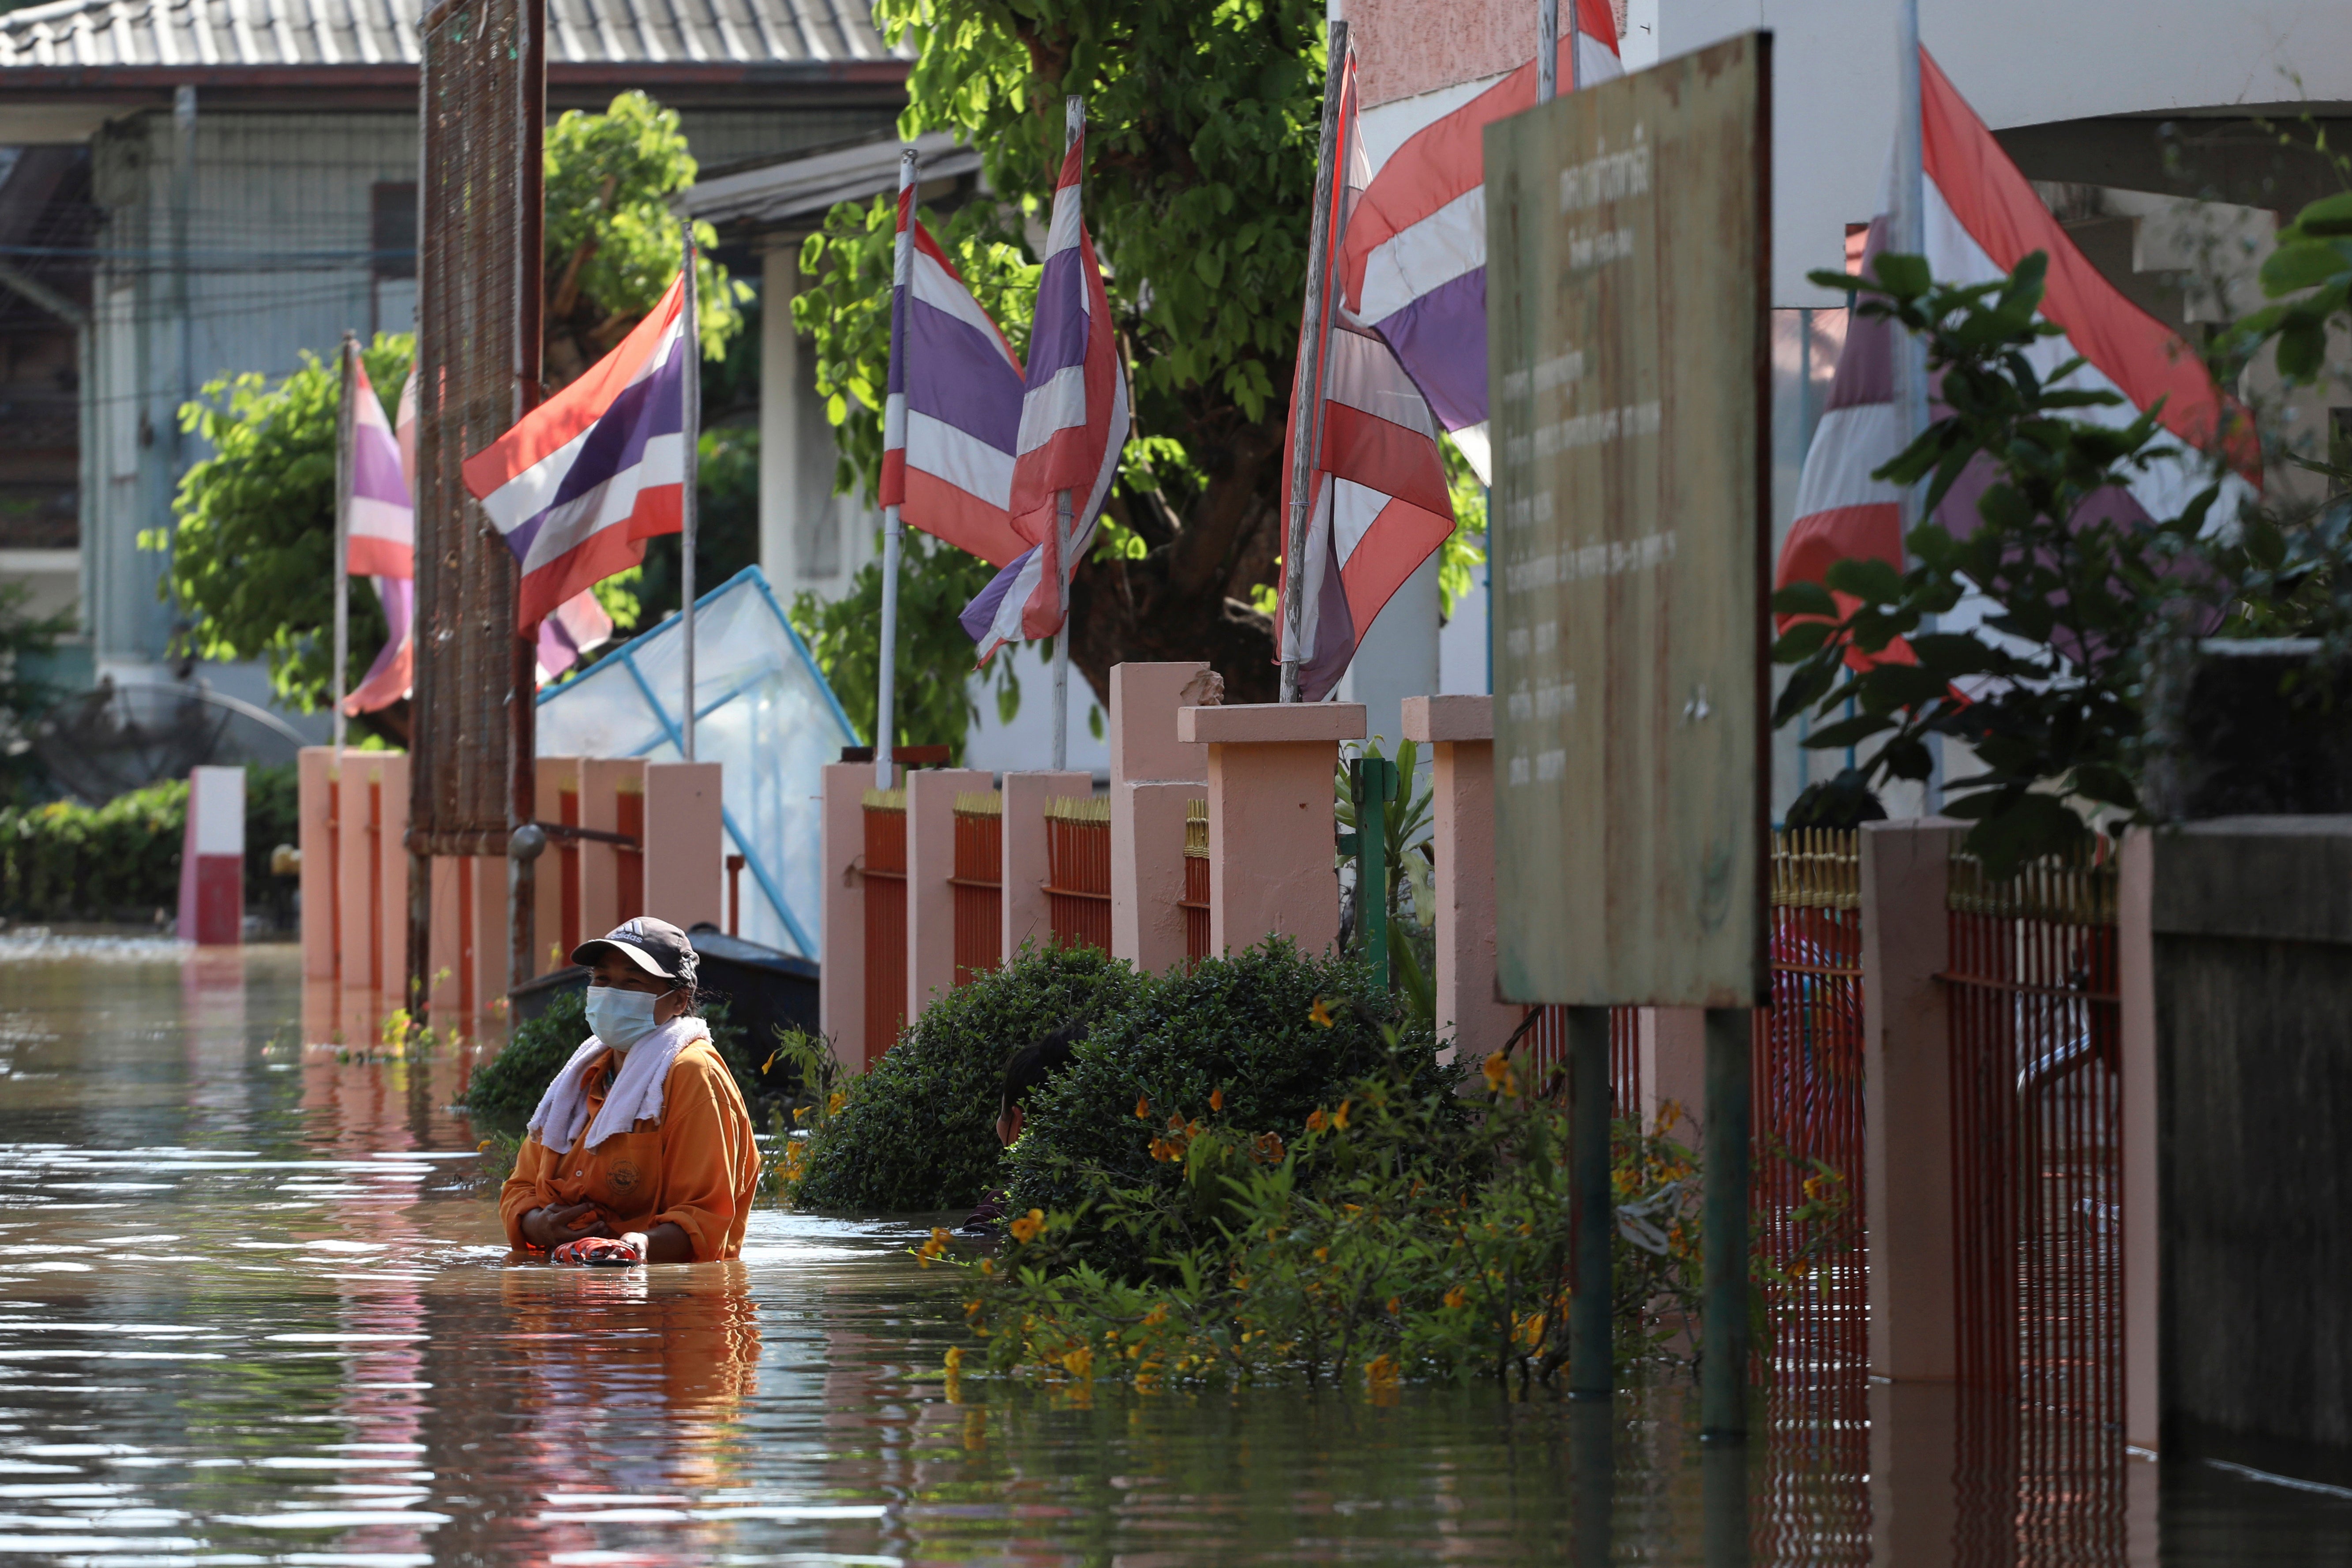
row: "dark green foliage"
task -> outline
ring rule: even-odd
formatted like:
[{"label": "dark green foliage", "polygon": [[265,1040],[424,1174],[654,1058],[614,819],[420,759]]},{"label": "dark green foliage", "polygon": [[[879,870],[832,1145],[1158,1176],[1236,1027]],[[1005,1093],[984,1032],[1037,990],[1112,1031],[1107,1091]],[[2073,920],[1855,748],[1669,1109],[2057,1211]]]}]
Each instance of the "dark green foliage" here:
[{"label": "dark green foliage", "polygon": [[[179,866],[184,834],[188,785],[184,780],[166,780],[92,807],[68,799],[39,805],[0,808],[0,911],[16,920],[145,922],[177,907]],[[278,899],[285,879],[270,878],[268,860],[274,847],[296,840],[296,769],[289,764],[247,768],[246,890],[248,905],[268,905]]]},{"label": "dark green foliage", "polygon": [[[1362,966],[1344,959],[1304,957],[1287,939],[1272,939],[1263,946],[1154,981],[1123,1009],[1104,1018],[1079,1047],[1072,1068],[1033,1096],[1025,1133],[1010,1160],[1012,1208],[1069,1212],[1077,1217],[1069,1247],[1073,1257],[1120,1273],[1140,1274],[1152,1261],[1212,1239],[1215,1216],[1186,1196],[1185,1162],[1165,1156],[1170,1130],[1210,1118],[1244,1136],[1268,1131],[1286,1142],[1300,1138],[1317,1110],[1335,1107],[1349,1083],[1383,1074],[1412,1095],[1431,1095],[1451,1087],[1460,1073],[1435,1061],[1435,1039],[1425,1025],[1409,1021],[1393,997],[1371,985]],[[1111,1189],[1139,1189],[1160,1195],[1155,1222],[1105,1229],[1090,1212]]]},{"label": "dark green foliage", "polygon": [[1068,1021],[1122,1008],[1150,994],[1128,966],[1092,949],[1025,949],[1013,963],[939,998],[866,1074],[849,1082],[838,1113],[826,1118],[810,1138],[806,1162],[792,1190],[794,1202],[803,1207],[893,1212],[934,1211],[968,1205],[1002,1180],[1002,1150],[994,1131],[1005,1060],[1014,1050]]},{"label": "dark green foliage", "polygon": [[[584,1017],[585,988],[561,993],[541,1015],[518,1026],[509,1043],[492,1060],[478,1068],[457,1106],[491,1126],[511,1131],[521,1129],[558,1071],[591,1033]],[[758,1060],[751,1058],[743,1029],[728,1023],[724,1004],[711,1004],[704,1008],[713,1042],[757,1122],[763,1108]]]}]

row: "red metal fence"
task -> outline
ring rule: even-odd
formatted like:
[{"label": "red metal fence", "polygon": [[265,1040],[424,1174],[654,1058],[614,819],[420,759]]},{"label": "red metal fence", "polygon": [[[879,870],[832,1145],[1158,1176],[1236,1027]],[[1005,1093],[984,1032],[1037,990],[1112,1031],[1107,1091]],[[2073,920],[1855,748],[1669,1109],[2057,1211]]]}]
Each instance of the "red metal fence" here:
[{"label": "red metal fence", "polygon": [[1813,1384],[1866,1377],[1868,1303],[1864,1250],[1864,1030],[1858,835],[1851,831],[1802,830],[1775,835],[1770,870],[1771,1005],[1757,1014],[1751,1067],[1753,1244],[1770,1267],[1765,1289],[1770,1331],[1768,1341],[1772,1381]]},{"label": "red metal fence", "polygon": [[1103,798],[1078,796],[1050,799],[1046,810],[1048,836],[1048,902],[1051,937],[1056,946],[1089,945],[1108,952],[1111,942],[1109,802]]},{"label": "red metal fence", "polygon": [[869,1064],[894,1045],[904,1021],[907,988],[907,899],[906,797],[904,790],[868,790],[864,795],[864,874],[862,879],[865,952],[865,1018],[867,1060]]},{"label": "red metal fence", "polygon": [[1206,799],[1187,801],[1184,856],[1184,891],[1181,905],[1184,911],[1188,968],[1196,966],[1211,953],[1212,934],[1208,806]]},{"label": "red metal fence", "polygon": [[[1963,1464],[1991,1485],[2017,1488],[2017,1531],[2093,1529],[2104,1507],[2120,1507],[2122,1479],[2120,1093],[2116,868],[2104,841],[2078,858],[2030,865],[2009,880],[1994,881],[1973,858],[1956,856],[1950,864],[1948,990],[1959,1382],[1977,1395],[1963,1402]],[[2007,1507],[1979,1511],[2005,1540]]]},{"label": "red metal fence", "polygon": [[[1613,1117],[1639,1118],[1643,1105],[1640,1047],[1640,1007],[1624,1006],[1610,1008],[1610,1078]],[[1565,1070],[1567,1044],[1565,1006],[1544,1005],[1531,1009],[1538,1016],[1522,1038],[1521,1045],[1529,1076],[1536,1083],[1543,1083],[1557,1069]]]},{"label": "red metal fence", "polygon": [[952,889],[954,925],[954,987],[999,967],[1003,955],[1003,813],[1001,795],[993,791],[959,794],[955,799]]}]

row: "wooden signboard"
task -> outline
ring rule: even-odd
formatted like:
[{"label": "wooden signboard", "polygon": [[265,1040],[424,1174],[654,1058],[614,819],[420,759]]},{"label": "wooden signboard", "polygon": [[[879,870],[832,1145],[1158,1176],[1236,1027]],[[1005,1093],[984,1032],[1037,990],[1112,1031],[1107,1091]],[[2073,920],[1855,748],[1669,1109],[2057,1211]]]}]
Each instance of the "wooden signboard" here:
[{"label": "wooden signboard", "polygon": [[1768,840],[1765,603],[1768,486],[1769,35],[1752,34],[1546,103],[1486,131],[1497,816],[1498,986],[1514,1002],[1744,1007],[1767,998],[1765,876]]}]

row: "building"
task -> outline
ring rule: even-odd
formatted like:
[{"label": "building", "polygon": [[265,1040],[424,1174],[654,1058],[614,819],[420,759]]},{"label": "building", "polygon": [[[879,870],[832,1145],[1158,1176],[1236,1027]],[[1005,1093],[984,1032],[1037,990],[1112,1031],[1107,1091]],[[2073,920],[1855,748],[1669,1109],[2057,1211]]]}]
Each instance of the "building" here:
[{"label": "building", "polygon": [[[12,415],[0,427],[0,579],[30,583],[41,602],[79,605],[80,679],[169,676],[173,611],[157,597],[163,558],[136,545],[140,531],[165,526],[179,474],[203,455],[173,415],[209,379],[233,372],[287,374],[307,352],[328,355],[345,331],[405,330],[413,323],[418,143],[416,0],[64,0],[0,16],[0,389]],[[677,111],[698,162],[716,168],[856,138],[887,128],[903,101],[906,58],[885,45],[856,0],[684,0],[673,5],[549,0],[548,110],[600,110],[618,92],[639,88]],[[266,701],[260,670],[205,671],[223,690]]]}]

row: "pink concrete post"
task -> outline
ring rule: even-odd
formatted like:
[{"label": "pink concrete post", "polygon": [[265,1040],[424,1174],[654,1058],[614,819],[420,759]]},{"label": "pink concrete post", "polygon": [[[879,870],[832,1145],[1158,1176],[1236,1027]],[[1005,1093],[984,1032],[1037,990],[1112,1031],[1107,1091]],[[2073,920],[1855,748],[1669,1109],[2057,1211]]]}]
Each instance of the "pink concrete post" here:
[{"label": "pink concrete post", "polygon": [[[606,833],[619,831],[621,817],[619,796],[624,791],[642,795],[646,763],[641,759],[586,759],[581,764],[580,826]],[[583,839],[580,852],[581,929],[583,942],[615,928],[621,918],[620,863],[616,845]]]},{"label": "pink concrete post", "polygon": [[1186,802],[1206,796],[1207,747],[1177,739],[1176,714],[1181,707],[1221,703],[1223,682],[1205,662],[1121,663],[1111,670],[1110,753],[1111,952],[1148,973],[1162,972],[1185,960],[1184,847]]},{"label": "pink concrete post", "polygon": [[[546,973],[569,963],[569,951],[563,943],[562,898],[563,868],[568,855],[577,865],[578,842],[551,837],[546,849],[536,863],[534,879],[534,926],[538,950],[534,954],[534,973]],[[576,812],[582,760],[575,757],[540,757],[535,759],[534,815],[540,822],[560,824],[562,820],[562,795],[568,791],[573,795]]]},{"label": "pink concrete post", "polygon": [[1279,933],[1295,939],[1302,952],[1318,955],[1333,947],[1338,938],[1338,892],[1335,858],[1333,777],[1339,742],[1366,736],[1366,710],[1362,704],[1316,703],[1184,707],[1179,711],[1178,740],[1207,744],[1213,953],[1230,952]]},{"label": "pink concrete post", "polygon": [[992,787],[992,774],[982,769],[913,769],[907,773],[907,1020],[918,1020],[931,1001],[953,989],[955,931],[954,902],[954,801],[959,793],[985,793]]},{"label": "pink concrete post", "polygon": [[[403,1005],[407,947],[409,854],[405,842],[411,795],[411,757],[404,752],[387,752],[367,769],[367,775],[379,784],[380,829],[372,847],[377,870],[371,879],[362,871],[362,892],[373,888],[376,971],[381,978],[375,988],[393,999],[389,1005]],[[351,752],[346,752],[345,778],[351,778]]]},{"label": "pink concrete post", "polygon": [[1025,942],[1044,948],[1050,942],[1050,909],[1045,891],[1049,877],[1048,834],[1044,817],[1048,799],[1090,794],[1090,778],[1085,772],[1005,772],[1002,784],[1002,847],[1001,894],[1003,917],[1003,961],[1013,963]]},{"label": "pink concrete post", "polygon": [[1496,1000],[1495,986],[1496,929],[1492,700],[1490,696],[1406,696],[1402,707],[1403,738],[1433,748],[1433,880],[1437,1024],[1441,1037],[1448,1037],[1447,1055],[1458,1051],[1477,1061],[1500,1047],[1522,1016],[1522,1009]]},{"label": "pink concrete post", "polygon": [[1865,1174],[1871,1371],[1874,1376],[1905,1381],[1951,1381],[1957,1374],[1948,1020],[1941,974],[1948,960],[1948,858],[1961,828],[1946,818],[1865,823],[1861,835],[1862,940],[1865,1025]]},{"label": "pink concrete post", "polygon": [[2118,858],[2118,949],[2121,1197],[2125,1433],[2126,1444],[2153,1452],[2159,1447],[2161,1413],[2159,1352],[2161,1286],[2159,1221],[2158,1046],[2153,943],[2154,839],[2148,828],[2133,828],[2125,836]]},{"label": "pink concrete post", "polygon": [[[406,854],[398,841],[405,818],[405,757],[397,753],[345,752],[339,769],[336,886],[339,910],[341,984],[347,990],[398,991],[404,952]],[[402,933],[402,947],[396,951],[386,938],[395,902],[401,912],[395,928]],[[389,869],[395,857],[400,867],[395,896]],[[402,765],[396,783],[392,775],[395,761]],[[392,855],[383,848],[387,836],[392,841]]]},{"label": "pink concrete post", "polygon": [[299,889],[304,978],[310,981],[333,980],[338,975],[340,953],[336,951],[338,851],[333,809],[333,748],[304,747],[298,753],[298,849],[300,855]]},{"label": "pink concrete post", "polygon": [[1705,1105],[1705,1010],[1696,1008],[1643,1007],[1638,1011],[1637,1032],[1644,1124],[1654,1129],[1670,1103],[1678,1114],[1675,1139],[1696,1151],[1702,1143]]},{"label": "pink concrete post", "polygon": [[699,921],[723,927],[724,831],[721,815],[722,765],[717,763],[648,763],[645,772],[645,912],[689,931]]},{"label": "pink concrete post", "polygon": [[472,858],[471,887],[473,904],[471,918],[472,1011],[476,1016],[492,1011],[494,1003],[507,995],[510,942],[508,924],[509,864],[505,856]]},{"label": "pink concrete post", "polygon": [[819,994],[819,1029],[845,1070],[860,1070],[866,1058],[865,1033],[865,955],[862,870],[864,846],[863,793],[875,779],[871,763],[825,764],[822,771],[820,844],[820,941],[822,970]]}]

